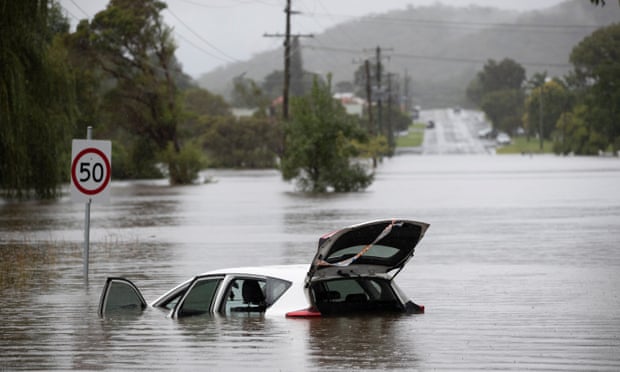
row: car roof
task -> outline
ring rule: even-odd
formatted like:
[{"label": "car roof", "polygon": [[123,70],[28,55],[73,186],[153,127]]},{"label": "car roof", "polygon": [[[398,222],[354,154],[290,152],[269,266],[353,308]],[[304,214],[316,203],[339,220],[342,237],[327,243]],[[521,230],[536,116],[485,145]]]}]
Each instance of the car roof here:
[{"label": "car roof", "polygon": [[291,281],[303,281],[309,269],[310,265],[308,264],[287,264],[285,265],[274,265],[256,266],[236,267],[219,269],[206,272],[200,275],[244,275],[263,276],[274,277]]}]

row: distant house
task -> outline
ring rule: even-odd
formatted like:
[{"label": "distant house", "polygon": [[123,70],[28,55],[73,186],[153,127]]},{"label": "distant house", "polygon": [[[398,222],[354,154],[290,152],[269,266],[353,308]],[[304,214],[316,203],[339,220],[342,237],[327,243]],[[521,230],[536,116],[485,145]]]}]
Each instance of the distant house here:
[{"label": "distant house", "polygon": [[366,101],[363,99],[354,95],[353,93],[336,93],[332,98],[339,100],[345,108],[345,109],[348,114],[355,115],[361,117],[363,116],[364,108]]}]

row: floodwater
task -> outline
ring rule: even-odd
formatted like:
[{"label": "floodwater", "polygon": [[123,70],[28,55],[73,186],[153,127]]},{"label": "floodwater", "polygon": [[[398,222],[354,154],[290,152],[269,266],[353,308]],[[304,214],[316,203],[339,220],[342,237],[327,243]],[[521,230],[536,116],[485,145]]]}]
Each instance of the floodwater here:
[{"label": "floodwater", "polygon": [[[381,162],[374,184],[363,193],[320,196],[301,195],[275,171],[211,171],[204,173],[212,182],[196,186],[168,187],[163,181],[113,183],[110,205],[92,205],[89,284],[84,284],[82,258],[84,205],[71,203],[68,197],[55,202],[0,203],[0,250],[15,245],[50,247],[53,257],[25,268],[25,278],[8,288],[0,288],[0,370],[32,369],[47,370],[93,369],[322,371],[343,370],[620,370],[620,161],[616,158],[533,156],[425,156],[404,154]],[[417,302],[426,305],[426,313],[411,316],[349,317],[317,319],[211,318],[169,319],[161,312],[150,308],[141,317],[103,320],[97,317],[98,296],[107,276],[126,276],[142,288],[147,302],[193,274],[227,266],[300,263],[310,263],[319,235],[356,222],[393,217],[415,219],[432,224],[411,262],[397,277],[398,285]]]}]

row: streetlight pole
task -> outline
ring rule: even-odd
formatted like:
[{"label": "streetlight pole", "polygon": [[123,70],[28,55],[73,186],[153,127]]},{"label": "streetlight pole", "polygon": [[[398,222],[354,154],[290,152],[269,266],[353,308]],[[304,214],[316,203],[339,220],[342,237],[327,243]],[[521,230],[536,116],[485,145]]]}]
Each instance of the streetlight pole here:
[{"label": "streetlight pole", "polygon": [[545,81],[543,81],[543,83],[540,88],[541,88],[539,100],[539,131],[540,149],[541,154],[543,151],[543,97]]},{"label": "streetlight pole", "polygon": [[539,108],[539,127],[540,147],[540,151],[542,154],[543,150],[543,116],[544,111],[543,108],[543,100],[545,89],[545,84],[551,80],[550,78],[545,76],[540,87]]}]

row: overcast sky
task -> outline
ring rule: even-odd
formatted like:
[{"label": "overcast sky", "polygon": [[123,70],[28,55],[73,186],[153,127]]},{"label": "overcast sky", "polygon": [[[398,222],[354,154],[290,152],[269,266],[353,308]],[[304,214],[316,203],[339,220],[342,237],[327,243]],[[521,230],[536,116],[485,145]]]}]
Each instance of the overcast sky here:
[{"label": "overcast sky", "polygon": [[[174,28],[175,37],[178,47],[176,55],[182,64],[185,72],[196,78],[204,73],[231,62],[249,60],[253,55],[264,51],[277,49],[282,46],[282,39],[264,37],[263,33],[285,33],[285,15],[283,11],[287,0],[167,0],[168,9],[162,12],[166,23]],[[419,6],[440,3],[451,6],[464,7],[474,4],[476,5],[523,11],[546,8],[558,4],[564,0],[355,0],[292,0],[292,9],[302,13],[292,16],[292,33],[319,33],[335,24],[351,20],[356,17],[398,9],[405,9],[408,5]],[[59,0],[74,27],[78,19],[91,18],[107,6],[109,0]]]}]

